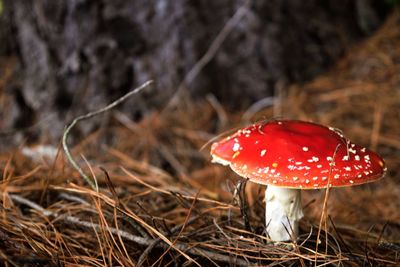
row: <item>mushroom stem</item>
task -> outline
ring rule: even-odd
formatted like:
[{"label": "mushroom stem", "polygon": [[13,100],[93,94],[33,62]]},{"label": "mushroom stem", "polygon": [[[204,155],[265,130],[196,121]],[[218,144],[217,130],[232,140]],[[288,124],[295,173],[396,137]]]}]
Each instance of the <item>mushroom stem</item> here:
[{"label": "mushroom stem", "polygon": [[298,222],[303,216],[301,200],[301,189],[291,189],[282,187],[278,187],[269,185],[266,190],[265,194],[266,208],[265,214],[266,220],[266,229],[268,234],[272,241],[281,241],[296,240],[298,233]]}]

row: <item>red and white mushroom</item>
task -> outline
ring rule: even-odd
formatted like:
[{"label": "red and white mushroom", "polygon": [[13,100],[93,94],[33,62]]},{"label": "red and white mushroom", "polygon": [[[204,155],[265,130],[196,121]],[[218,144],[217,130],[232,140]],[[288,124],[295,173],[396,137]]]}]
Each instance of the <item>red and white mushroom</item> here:
[{"label": "red and white mushroom", "polygon": [[384,161],[379,155],[348,140],[339,130],[309,122],[290,120],[276,120],[267,122],[260,122],[239,130],[235,133],[212,145],[211,152],[213,162],[228,165],[238,174],[256,183],[268,185],[265,195],[266,205],[266,229],[269,236],[273,241],[285,241],[298,238],[298,222],[303,216],[301,200],[301,189],[319,189],[328,187],[340,187],[357,185],[375,181],[383,177],[386,170]]}]

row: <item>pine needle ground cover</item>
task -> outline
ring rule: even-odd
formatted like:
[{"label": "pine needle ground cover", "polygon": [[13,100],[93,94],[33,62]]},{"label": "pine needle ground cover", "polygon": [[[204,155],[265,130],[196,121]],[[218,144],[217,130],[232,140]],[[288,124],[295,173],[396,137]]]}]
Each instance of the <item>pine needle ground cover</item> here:
[{"label": "pine needle ground cover", "polygon": [[[110,123],[90,135],[70,142],[71,153],[81,168],[94,182],[96,189],[92,189],[70,165],[61,148],[39,144],[29,147],[24,145],[9,151],[3,151],[0,156],[0,171],[2,175],[0,186],[0,260],[4,266],[337,266],[399,266],[400,259],[400,18],[395,14],[374,36],[352,48],[329,73],[305,85],[293,85],[281,91],[278,101],[257,103],[249,110],[231,111],[221,106],[213,97],[184,104],[172,110],[156,111],[138,122],[133,122],[125,115],[116,111],[110,111]],[[263,187],[252,183],[236,184],[241,179],[226,168],[210,163],[209,140],[230,129],[263,119],[272,118],[278,114],[286,118],[308,120],[340,128],[351,139],[380,153],[386,161],[388,171],[386,177],[377,182],[356,187],[325,190],[306,191],[303,195],[304,217],[301,221],[299,241],[271,245],[265,233]]]}]

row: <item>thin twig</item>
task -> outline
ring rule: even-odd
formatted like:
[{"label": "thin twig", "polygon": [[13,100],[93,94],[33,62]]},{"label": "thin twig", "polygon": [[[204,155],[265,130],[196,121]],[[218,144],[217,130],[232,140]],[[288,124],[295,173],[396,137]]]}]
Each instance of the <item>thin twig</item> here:
[{"label": "thin twig", "polygon": [[175,106],[180,101],[178,101],[181,94],[187,86],[191,84],[201,71],[211,60],[215,55],[220,47],[227,37],[242,18],[246,13],[250,1],[246,0],[242,6],[238,8],[234,15],[229,19],[217,36],[213,41],[210,46],[206,52],[187,74],[170,100],[165,109],[167,109]]},{"label": "thin twig", "polygon": [[136,94],[154,82],[150,80],[146,82],[132,91],[126,94],[110,104],[96,111],[90,112],[84,115],[75,118],[73,121],[65,130],[62,137],[62,143],[64,151],[68,160],[74,168],[78,171],[81,176],[93,189],[93,190],[98,191],[98,189],[94,182],[89,178],[79,166],[73,158],[68,147],[67,142],[67,138],[69,133],[74,126],[80,121],[88,119],[105,112],[113,108],[121,103],[131,96]]},{"label": "thin twig", "polygon": [[[101,232],[103,229],[101,225],[86,221],[84,221],[76,217],[67,215],[61,215],[56,212],[50,211],[31,201],[21,196],[13,194],[7,195],[14,201],[27,206],[33,209],[42,213],[43,215],[48,216],[56,217],[69,223],[83,227],[94,230],[97,232]],[[180,250],[185,251],[190,254],[197,256],[208,257],[216,261],[228,263],[231,263],[232,258],[228,255],[224,255],[203,249],[194,247],[189,244],[179,243],[178,242],[174,244],[174,247]],[[156,239],[152,239],[136,236],[130,233],[123,230],[117,229],[109,226],[107,230],[111,233],[129,241],[131,241],[139,245],[145,246],[149,246],[153,244]],[[236,266],[248,266],[252,264],[242,259],[236,259],[234,262]],[[172,247],[165,243],[160,243],[155,246],[165,249],[169,249]],[[173,230],[182,228],[181,224],[180,226],[172,229]],[[184,223],[188,226],[189,220]],[[193,216],[192,220],[196,219]]]},{"label": "thin twig", "polygon": [[[177,236],[172,243],[172,244],[176,244],[183,231],[187,225],[187,223],[192,213],[193,209],[194,206],[198,197],[199,192],[198,192],[193,200],[188,212],[188,213],[182,226]],[[170,246],[169,248],[165,250],[163,254],[161,255],[157,261],[152,264],[152,266],[154,266],[163,258],[165,254],[169,252],[169,251],[172,247]]]},{"label": "thin twig", "polygon": [[79,203],[86,206],[90,206],[90,203],[83,199],[77,196],[68,194],[66,193],[60,193],[59,196],[60,198],[73,202]]},{"label": "thin twig", "polygon": [[217,132],[221,131],[220,130],[220,129],[224,129],[228,123],[228,117],[226,112],[224,108],[215,96],[216,95],[210,94],[209,93],[206,97],[207,100],[215,110],[218,117],[218,123]]},{"label": "thin twig", "polygon": [[[153,240],[153,241],[144,251],[141,255],[137,262],[136,266],[138,267],[143,266],[144,262],[151,251],[154,247],[155,247],[162,241],[161,238],[157,238]],[[178,225],[177,225],[170,230],[170,234],[175,234],[177,231],[182,229],[183,225],[184,224],[180,224]],[[196,220],[200,218],[200,215],[198,215],[191,218],[187,221],[186,226],[187,226],[196,221]]]},{"label": "thin twig", "polygon": [[[352,257],[353,255],[351,251],[346,243],[337,229],[335,224],[331,217],[331,216],[328,215],[328,219],[329,219],[334,231],[335,231],[336,234],[339,240],[343,245],[347,251]],[[337,246],[339,249],[340,251],[340,247],[339,245]]]},{"label": "thin twig", "polygon": [[[320,237],[322,225],[323,220],[325,219],[324,230],[325,228],[325,233],[327,234],[327,227],[326,223],[327,211],[328,200],[330,189],[330,183],[332,176],[332,171],[334,163],[336,158],[337,152],[341,144],[338,144],[336,147],[332,157],[332,160],[330,162],[330,167],[327,186],[325,190],[325,193],[323,207],[321,215],[317,234],[316,246],[315,253],[315,261],[314,263],[316,267],[317,265],[317,257],[318,249],[320,241]],[[326,243],[327,241],[327,235],[326,236]],[[327,250],[327,246],[326,244],[326,248]]]},{"label": "thin twig", "polygon": [[247,183],[249,179],[241,179],[238,183],[238,191],[240,209],[242,217],[244,221],[246,231],[253,232],[253,230],[251,226],[248,214],[248,209],[246,195],[245,190]]},{"label": "thin twig", "polygon": [[258,112],[261,110],[271,106],[275,104],[279,100],[276,100],[276,97],[266,97],[262,99],[261,99],[254,103],[243,113],[241,121],[246,122],[244,123],[249,123],[251,118]]}]

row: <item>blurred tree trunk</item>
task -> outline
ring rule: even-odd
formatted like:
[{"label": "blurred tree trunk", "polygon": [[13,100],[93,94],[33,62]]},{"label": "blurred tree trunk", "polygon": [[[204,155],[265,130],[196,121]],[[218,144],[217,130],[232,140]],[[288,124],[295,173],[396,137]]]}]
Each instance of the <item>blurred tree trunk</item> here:
[{"label": "blurred tree trunk", "polygon": [[[242,4],[243,0],[221,0],[217,1],[197,0],[124,0],[106,1],[84,0],[4,0],[12,33],[23,79],[21,85],[10,89],[14,105],[25,112],[16,112],[21,115],[2,119],[2,127],[15,127],[18,120],[24,119],[22,125],[28,125],[43,120],[47,121],[39,126],[41,134],[46,133],[53,141],[60,136],[66,121],[77,115],[102,106],[150,78],[157,81],[156,88],[123,105],[122,109],[134,119],[147,110],[165,103],[191,68],[201,57],[227,21]],[[328,68],[343,52],[348,45],[376,29],[381,22],[384,9],[382,1],[366,0],[323,1],[283,0],[260,1],[252,1],[244,17],[235,27],[216,55],[187,89],[196,97],[211,91],[224,103],[234,107],[243,107],[260,98],[271,95],[276,84],[281,81],[292,82],[304,81],[317,75]],[[80,130],[86,133],[98,125],[99,120],[80,124]]]}]

